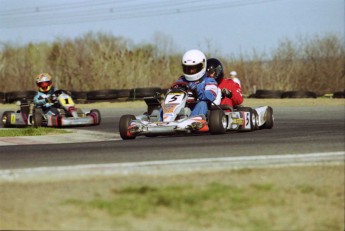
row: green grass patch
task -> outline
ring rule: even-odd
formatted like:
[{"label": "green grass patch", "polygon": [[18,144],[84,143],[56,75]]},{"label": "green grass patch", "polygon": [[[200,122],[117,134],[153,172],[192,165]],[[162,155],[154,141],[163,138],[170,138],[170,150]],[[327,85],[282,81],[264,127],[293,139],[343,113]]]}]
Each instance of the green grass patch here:
[{"label": "green grass patch", "polygon": [[[290,187],[287,191],[278,185],[263,183],[258,183],[243,185],[242,186],[216,182],[212,182],[205,185],[198,185],[188,184],[168,186],[163,187],[147,185],[135,186],[131,186],[120,189],[111,189],[111,194],[110,198],[104,198],[96,197],[90,200],[70,199],[64,202],[68,205],[73,205],[84,209],[88,211],[93,210],[97,210],[105,212],[112,217],[130,216],[142,219],[158,216],[161,211],[168,211],[171,216],[179,222],[185,222],[194,227],[206,227],[215,221],[224,227],[228,227],[232,224],[241,225],[237,221],[236,216],[243,215],[243,211],[254,210],[261,208],[273,211],[282,207],[289,207],[289,203],[287,198],[299,196],[301,190],[305,198],[319,196],[312,186],[306,185],[301,187],[300,185]],[[252,230],[266,230],[270,228],[270,221],[253,217],[248,219],[250,224],[246,227]]]},{"label": "green grass patch", "polygon": [[34,128],[32,127],[24,127],[26,128],[22,128],[4,129],[0,129],[0,137],[6,137],[25,136],[40,136],[47,135],[58,134],[71,133],[68,131],[64,130],[55,128],[45,127]]}]

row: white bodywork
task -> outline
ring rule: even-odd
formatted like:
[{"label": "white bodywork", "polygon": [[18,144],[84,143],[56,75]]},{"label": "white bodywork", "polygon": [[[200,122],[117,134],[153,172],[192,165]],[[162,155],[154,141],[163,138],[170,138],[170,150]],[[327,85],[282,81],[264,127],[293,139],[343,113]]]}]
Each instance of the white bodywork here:
[{"label": "white bodywork", "polygon": [[[167,93],[162,104],[149,115],[147,114],[136,116],[135,119],[130,121],[127,132],[130,136],[147,135],[152,135],[175,134],[181,132],[187,133],[196,132],[205,132],[209,131],[208,123],[209,123],[208,119],[203,115],[201,115],[190,117],[191,110],[188,106],[188,103],[193,101],[191,94],[187,91],[181,90],[172,90]],[[244,110],[239,109],[231,110],[223,110],[214,103],[217,106],[212,107],[210,114],[214,110],[222,110],[223,114],[222,118],[216,119],[216,122],[220,121],[223,127],[228,131],[234,130],[241,131],[248,131],[255,130],[264,125],[266,121],[264,116],[269,106],[264,106],[255,108],[243,107]],[[161,108],[163,112],[162,122],[160,118]],[[257,114],[255,116],[254,109]]]}]

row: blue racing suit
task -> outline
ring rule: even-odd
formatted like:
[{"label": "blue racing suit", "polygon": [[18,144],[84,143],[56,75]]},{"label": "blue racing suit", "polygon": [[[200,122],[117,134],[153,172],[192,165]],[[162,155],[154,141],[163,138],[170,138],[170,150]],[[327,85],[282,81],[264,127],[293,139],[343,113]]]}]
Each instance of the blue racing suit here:
[{"label": "blue racing suit", "polygon": [[196,90],[197,96],[197,102],[195,106],[192,111],[190,116],[193,116],[202,114],[206,116],[208,109],[210,105],[216,98],[217,97],[218,85],[215,79],[207,76],[206,77],[206,73],[203,77],[196,81],[191,82],[186,80],[185,76],[181,76],[177,81],[178,82],[187,82],[190,89],[192,90]]},{"label": "blue racing suit", "polygon": [[56,107],[55,107],[53,102],[48,102],[48,98],[56,95],[53,93],[59,89],[52,87],[51,88],[48,92],[45,93],[38,91],[34,97],[33,101],[35,108],[42,108],[44,114],[53,115],[58,115],[59,113],[59,112]]}]

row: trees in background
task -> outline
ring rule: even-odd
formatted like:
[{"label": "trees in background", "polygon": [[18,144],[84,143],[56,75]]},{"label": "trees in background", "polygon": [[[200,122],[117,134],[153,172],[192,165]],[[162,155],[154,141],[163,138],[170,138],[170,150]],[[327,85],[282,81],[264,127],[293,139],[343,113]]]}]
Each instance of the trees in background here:
[{"label": "trees in background", "polygon": [[[16,47],[5,43],[0,53],[0,91],[35,90],[34,77],[41,72],[47,72],[53,74],[55,82],[59,88],[80,91],[86,91],[102,89],[126,89],[142,87],[157,87],[166,88],[181,75],[180,61],[182,54],[173,53],[172,42],[167,37],[156,35],[155,44],[145,44],[133,46],[130,41],[110,35],[100,33],[96,34],[90,33],[73,40],[58,40],[51,43],[28,44],[22,47]],[[248,94],[252,93],[255,85],[257,89],[286,90],[308,90],[323,94],[331,92],[344,90],[345,72],[345,48],[341,38],[334,35],[327,35],[323,37],[316,36],[312,38],[301,38],[295,42],[288,39],[281,41],[278,46],[270,55],[257,53],[254,49],[253,54],[227,57],[216,57],[222,59],[227,75],[230,70],[237,70],[244,92]]]}]

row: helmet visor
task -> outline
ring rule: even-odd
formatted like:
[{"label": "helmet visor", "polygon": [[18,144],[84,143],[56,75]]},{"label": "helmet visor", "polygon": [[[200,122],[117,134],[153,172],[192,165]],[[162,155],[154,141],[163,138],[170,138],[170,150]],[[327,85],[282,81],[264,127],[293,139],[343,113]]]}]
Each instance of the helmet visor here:
[{"label": "helmet visor", "polygon": [[215,69],[208,69],[207,72],[207,76],[211,77],[215,77],[216,72]]},{"label": "helmet visor", "polygon": [[199,73],[203,68],[203,63],[198,63],[200,64],[192,65],[183,65],[183,70],[184,74],[191,75]]},{"label": "helmet visor", "polygon": [[41,82],[37,84],[39,88],[41,88],[43,90],[47,90],[50,85],[51,85],[51,81],[44,81],[46,82]]},{"label": "helmet visor", "polygon": [[211,67],[210,66],[207,70],[207,75],[216,79],[219,77],[220,77],[222,71],[222,67],[220,66],[215,67],[217,68]]}]

